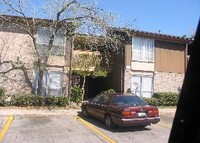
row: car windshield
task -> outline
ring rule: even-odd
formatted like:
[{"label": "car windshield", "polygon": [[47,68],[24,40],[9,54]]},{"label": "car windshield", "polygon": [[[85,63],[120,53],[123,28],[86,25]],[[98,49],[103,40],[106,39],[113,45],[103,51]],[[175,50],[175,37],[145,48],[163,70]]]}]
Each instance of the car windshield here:
[{"label": "car windshield", "polygon": [[121,105],[124,106],[122,105],[131,106],[143,106],[147,104],[146,102],[139,97],[137,96],[128,95],[125,95],[121,96],[114,96],[113,100],[115,105]]}]

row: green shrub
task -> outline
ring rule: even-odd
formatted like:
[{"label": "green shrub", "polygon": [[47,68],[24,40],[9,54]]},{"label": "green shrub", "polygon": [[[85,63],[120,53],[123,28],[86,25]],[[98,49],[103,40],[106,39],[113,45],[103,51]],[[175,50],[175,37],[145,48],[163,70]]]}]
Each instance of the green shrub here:
[{"label": "green shrub", "polygon": [[[68,101],[67,97],[61,96],[58,97],[54,96],[46,96],[48,97],[34,95],[30,94],[18,94],[14,95],[6,97],[0,98],[0,106],[17,106],[21,107],[34,106],[54,106],[65,107],[68,103]],[[9,97],[10,100],[7,100],[8,98]]]},{"label": "green shrub", "polygon": [[160,106],[176,106],[178,102],[179,96],[179,94],[178,93],[168,92],[159,92],[157,93],[153,93],[155,94],[151,97],[153,98],[145,98],[145,101],[149,104]]},{"label": "green shrub", "polygon": [[2,87],[0,87],[0,98],[4,95],[5,91],[6,90]]},{"label": "green shrub", "polygon": [[159,103],[157,98],[152,98],[154,97],[150,98],[142,98],[150,105],[154,105],[158,106],[159,104]]},{"label": "green shrub", "polygon": [[58,98],[58,101],[56,105],[60,107],[66,107],[66,106],[68,103],[68,98],[64,96],[60,96],[56,98]]},{"label": "green shrub", "polygon": [[58,102],[58,98],[54,96],[48,96],[46,97],[45,98],[45,106],[56,106]]},{"label": "green shrub", "polygon": [[12,101],[11,105],[20,106],[20,107],[35,106],[42,106],[44,101],[43,97],[41,96],[34,95],[30,94],[22,94],[20,95],[14,95],[12,98],[11,103]]},{"label": "green shrub", "polygon": [[81,103],[82,102],[82,98],[83,90],[79,87],[81,86],[72,86],[71,91],[71,101],[76,103],[77,104]]},{"label": "green shrub", "polygon": [[113,89],[109,89],[104,91],[103,91],[99,94],[111,93],[115,93],[115,90]]}]

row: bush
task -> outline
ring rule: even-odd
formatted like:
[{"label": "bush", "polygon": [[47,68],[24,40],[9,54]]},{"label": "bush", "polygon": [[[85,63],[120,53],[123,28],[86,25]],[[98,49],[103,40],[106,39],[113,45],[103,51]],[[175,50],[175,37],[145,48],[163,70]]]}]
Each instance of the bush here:
[{"label": "bush", "polygon": [[2,97],[4,95],[5,91],[6,90],[2,87],[0,87],[0,97]]},{"label": "bush", "polygon": [[71,101],[76,103],[77,104],[81,103],[82,102],[82,98],[83,90],[79,87],[81,86],[73,86],[71,89],[71,95],[72,93],[71,97]]},{"label": "bush", "polygon": [[158,99],[151,97],[153,98],[143,98],[149,105],[153,105],[158,106]]},{"label": "bush", "polygon": [[161,92],[157,93],[153,93],[155,94],[151,97],[153,98],[145,98],[145,101],[149,104],[155,105],[158,106],[176,106],[178,102],[179,96],[179,94],[178,93],[168,92]]},{"label": "bush", "polygon": [[17,106],[21,107],[36,106],[55,106],[64,107],[68,104],[68,100],[67,97],[61,96],[58,97],[54,96],[46,96],[48,97],[34,95],[30,94],[16,94],[18,95],[7,96],[9,97],[0,98],[0,106]]},{"label": "bush", "polygon": [[16,95],[12,96],[11,103],[11,105],[23,107],[32,106],[42,106],[44,101],[43,97],[44,98],[45,97],[29,94],[22,94],[20,95]]},{"label": "bush", "polygon": [[111,93],[115,93],[115,90],[113,89],[109,89],[104,91],[103,91],[99,94]]},{"label": "bush", "polygon": [[68,103],[68,98],[64,96],[60,96],[56,98],[58,98],[57,106],[62,107],[66,107],[66,106]]},{"label": "bush", "polygon": [[64,107],[68,104],[68,100],[67,97],[61,96],[56,96],[58,97],[54,96],[48,96],[43,98],[45,98],[45,106],[55,106]]}]

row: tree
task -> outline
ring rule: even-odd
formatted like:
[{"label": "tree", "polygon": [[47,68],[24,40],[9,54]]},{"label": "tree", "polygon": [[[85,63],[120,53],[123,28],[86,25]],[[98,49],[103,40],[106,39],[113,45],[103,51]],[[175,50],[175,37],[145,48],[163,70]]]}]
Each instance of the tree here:
[{"label": "tree", "polygon": [[111,69],[110,64],[112,63],[110,62],[107,64],[102,62],[104,61],[102,60],[104,56],[98,51],[86,51],[76,50],[73,55],[72,62],[72,72],[81,76],[82,78],[83,76],[83,82],[81,86],[82,92],[81,98],[83,103],[84,93],[85,95],[85,89],[86,77],[90,77],[90,76],[95,78],[98,77],[106,77],[109,72]]},{"label": "tree", "polygon": [[[56,37],[59,33],[65,29],[65,35],[67,40],[71,40],[72,43],[75,36],[82,34],[91,35],[101,35],[101,39],[97,36],[93,36],[89,39],[84,42],[91,43],[87,41],[93,41],[93,48],[96,45],[100,45],[105,52],[110,51],[116,51],[119,47],[119,36],[111,34],[106,34],[108,29],[112,26],[114,19],[113,15],[104,11],[98,7],[98,0],[46,0],[41,8],[37,5],[33,6],[32,10],[29,9],[33,4],[34,0],[30,1],[24,0],[0,0],[1,8],[1,13],[0,17],[1,23],[7,22],[11,23],[22,30],[26,33],[31,37],[34,49],[35,59],[35,68],[36,66],[39,74],[37,95],[42,95],[42,83],[44,71],[47,69],[47,65],[50,57],[52,48],[55,42]],[[40,48],[37,44],[36,32],[38,27],[47,27],[49,31],[48,38],[47,46],[45,54],[40,52]],[[18,66],[12,61],[0,61],[0,64],[9,63],[12,65],[12,68],[6,71],[2,72],[3,74],[11,70],[18,69],[22,69],[26,71],[22,60],[20,66]]]}]

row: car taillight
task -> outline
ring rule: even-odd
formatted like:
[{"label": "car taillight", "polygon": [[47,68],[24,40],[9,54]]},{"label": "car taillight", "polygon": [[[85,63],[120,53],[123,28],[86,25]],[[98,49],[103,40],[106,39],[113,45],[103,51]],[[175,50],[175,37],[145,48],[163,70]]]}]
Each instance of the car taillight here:
[{"label": "car taillight", "polygon": [[134,111],[122,111],[121,113],[122,117],[127,117],[125,118],[130,117],[135,117],[136,116],[136,112]]},{"label": "car taillight", "polygon": [[159,116],[159,112],[157,108],[154,109],[148,112],[149,117],[150,116],[154,116],[155,118],[155,116],[158,117]]}]

